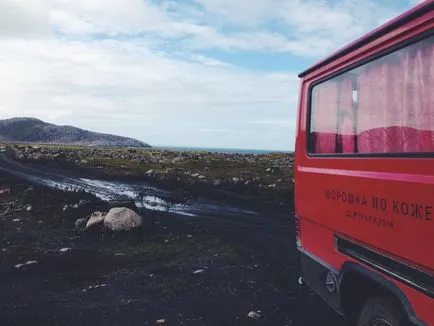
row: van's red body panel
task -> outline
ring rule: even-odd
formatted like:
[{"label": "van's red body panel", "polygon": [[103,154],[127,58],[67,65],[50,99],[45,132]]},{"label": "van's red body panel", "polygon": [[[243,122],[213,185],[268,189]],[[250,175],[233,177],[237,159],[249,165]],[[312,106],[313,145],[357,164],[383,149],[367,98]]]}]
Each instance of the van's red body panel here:
[{"label": "van's red body panel", "polygon": [[[339,272],[347,261],[364,264],[336,250],[336,236],[341,236],[429,275],[434,276],[434,156],[418,157],[321,156],[309,155],[307,150],[309,114],[309,90],[312,84],[363,60],[421,34],[434,30],[434,1],[429,0],[423,3],[321,62],[302,74],[295,153],[295,208],[300,227],[300,236],[302,250],[316,257],[335,270]],[[429,325],[434,325],[434,299],[415,289],[384,274],[383,276],[395,284],[404,293],[411,305],[417,318]],[[377,38],[367,41],[371,35],[378,35]],[[416,11],[420,14],[410,19]],[[349,196],[355,199],[349,203]]]}]

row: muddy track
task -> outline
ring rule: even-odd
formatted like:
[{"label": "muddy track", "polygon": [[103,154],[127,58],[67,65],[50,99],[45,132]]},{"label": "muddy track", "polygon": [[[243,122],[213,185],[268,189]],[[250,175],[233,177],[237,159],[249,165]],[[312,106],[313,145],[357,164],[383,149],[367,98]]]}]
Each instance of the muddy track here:
[{"label": "muddy track", "polygon": [[[29,229],[20,233],[12,229],[6,234],[9,244],[4,246],[0,276],[0,317],[3,325],[154,325],[157,319],[166,319],[166,325],[297,325],[301,326],[326,325],[342,325],[342,321],[311,292],[300,290],[297,284],[297,255],[291,209],[285,212],[265,209],[252,211],[225,206],[201,201],[193,215],[165,214],[145,210],[141,211],[149,220],[143,234],[127,239],[100,239],[68,229],[37,230]],[[9,173],[36,184],[44,184],[43,180],[74,181],[78,177],[70,171],[54,171],[19,163],[0,156],[0,174]],[[18,255],[22,261],[36,259],[39,263],[18,270],[12,266],[18,259]],[[247,317],[248,312],[260,310],[261,318],[255,321]],[[64,254],[59,253],[60,247],[72,247],[71,251]],[[205,267],[205,272],[195,275],[193,271]],[[169,241],[168,246],[160,248],[161,241]],[[126,248],[140,252],[131,256]],[[155,259],[149,259],[149,254],[156,255]],[[116,256],[120,251],[127,256]],[[16,255],[13,250],[23,250]],[[156,252],[148,250],[157,247]]]}]

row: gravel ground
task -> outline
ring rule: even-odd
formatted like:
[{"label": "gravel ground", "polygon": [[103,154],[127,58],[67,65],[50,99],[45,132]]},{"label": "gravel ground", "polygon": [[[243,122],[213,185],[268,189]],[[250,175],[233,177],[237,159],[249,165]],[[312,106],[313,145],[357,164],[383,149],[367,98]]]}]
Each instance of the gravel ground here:
[{"label": "gravel ground", "polygon": [[[38,186],[2,173],[0,177],[0,201],[2,216],[0,282],[0,314],[3,325],[266,325],[342,325],[342,321],[314,295],[308,291],[299,289],[297,283],[297,258],[292,220],[292,202],[286,208],[272,209],[256,207],[254,215],[207,213],[189,216],[143,210],[137,210],[145,221],[142,227],[132,232],[116,234],[101,230],[86,232],[75,228],[76,219],[87,216],[97,210],[107,210],[108,204],[86,193],[61,191]],[[65,204],[71,207],[64,211]]]}]

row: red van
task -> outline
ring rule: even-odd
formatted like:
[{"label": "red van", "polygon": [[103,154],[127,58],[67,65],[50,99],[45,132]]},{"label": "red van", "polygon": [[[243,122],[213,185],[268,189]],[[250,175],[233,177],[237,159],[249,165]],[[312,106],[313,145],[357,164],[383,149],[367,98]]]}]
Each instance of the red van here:
[{"label": "red van", "polygon": [[306,284],[341,315],[348,317],[352,324],[362,326],[434,325],[434,0],[427,0],[347,46],[300,74],[301,84],[295,154],[295,198],[297,246],[301,255],[301,283]]}]

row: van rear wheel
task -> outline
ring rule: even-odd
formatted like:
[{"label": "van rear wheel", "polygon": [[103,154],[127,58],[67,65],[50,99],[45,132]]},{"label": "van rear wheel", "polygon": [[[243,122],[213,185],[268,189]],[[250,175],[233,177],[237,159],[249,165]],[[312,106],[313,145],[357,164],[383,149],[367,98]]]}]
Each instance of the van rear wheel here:
[{"label": "van rear wheel", "polygon": [[383,297],[379,297],[375,298],[371,298],[366,301],[362,308],[358,319],[357,326],[402,326],[406,325],[404,315],[401,310],[388,300]]}]

